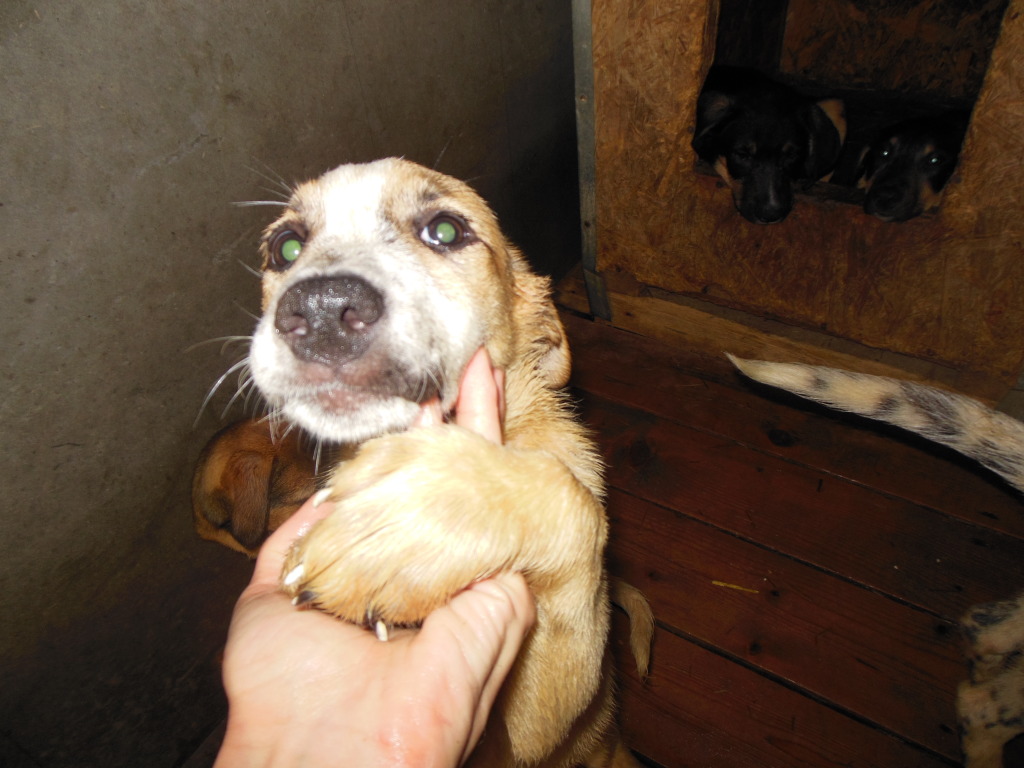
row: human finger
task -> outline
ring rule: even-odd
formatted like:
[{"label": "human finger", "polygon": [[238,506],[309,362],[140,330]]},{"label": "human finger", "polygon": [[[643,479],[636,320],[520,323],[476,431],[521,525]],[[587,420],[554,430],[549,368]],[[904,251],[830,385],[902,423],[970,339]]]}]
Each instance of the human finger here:
[{"label": "human finger", "polygon": [[458,425],[475,432],[498,444],[503,443],[504,395],[504,370],[493,368],[488,353],[482,346],[472,357],[460,382],[459,394],[455,409],[455,421]]},{"label": "human finger", "polygon": [[327,516],[333,511],[333,503],[326,500],[318,493],[311,497],[266,540],[259,551],[251,583],[253,585],[260,584],[271,585],[276,589],[279,583],[282,568],[288,552],[296,539],[306,534],[315,523]]},{"label": "human finger", "polygon": [[522,576],[518,574],[500,574],[494,577],[474,584],[453,598],[448,605],[436,611],[428,617],[414,642],[437,649],[444,664],[449,667],[449,689],[461,689],[469,725],[466,741],[454,749],[465,759],[479,740],[498,692],[514,663],[523,641],[535,621],[536,613],[532,596]]},{"label": "human finger", "polygon": [[496,636],[499,640],[498,653],[494,663],[485,678],[473,726],[482,729],[499,691],[518,656],[521,646],[536,620],[536,609],[533,597],[523,576],[518,573],[502,573],[488,580],[476,583],[464,593],[467,599],[474,598],[475,605],[467,607],[485,633],[494,633],[485,642],[493,641]]}]

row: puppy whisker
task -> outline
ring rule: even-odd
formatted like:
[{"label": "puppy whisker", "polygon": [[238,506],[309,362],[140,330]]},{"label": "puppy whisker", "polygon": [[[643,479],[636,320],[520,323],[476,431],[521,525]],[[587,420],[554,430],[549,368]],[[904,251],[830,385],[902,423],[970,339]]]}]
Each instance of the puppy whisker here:
[{"label": "puppy whisker", "polygon": [[316,438],[314,448],[313,446],[314,468],[315,476],[320,477],[322,472],[322,462],[326,460],[330,459],[330,452],[325,442],[321,438]]},{"label": "puppy whisker", "polygon": [[[426,388],[428,384],[433,386],[436,391],[439,398],[442,396],[445,390],[446,377],[443,373],[437,374],[432,371],[428,371],[424,384],[424,388]],[[427,394],[425,390],[420,399]]]},{"label": "puppy whisker", "polygon": [[319,475],[323,450],[323,445],[321,441],[317,440],[313,450],[314,466],[314,471],[316,475]]},{"label": "puppy whisker", "polygon": [[285,192],[283,193],[277,189],[270,188],[266,187],[261,187],[262,190],[268,193],[271,197],[278,196],[282,199],[290,199],[290,192],[285,186]]},{"label": "puppy whisker", "polygon": [[258,279],[262,279],[262,273],[257,269],[247,264],[239,258],[238,262],[245,270]]},{"label": "puppy whisker", "polygon": [[220,388],[224,382],[231,374],[248,365],[248,356],[244,356],[229,366],[218,378],[210,388],[203,403],[204,408],[207,405],[210,399]]},{"label": "puppy whisker", "polygon": [[272,435],[276,436],[278,428],[283,424],[288,428],[291,426],[291,423],[285,419],[280,407],[271,405],[268,402],[266,413],[261,417],[260,421],[267,423]]},{"label": "puppy whisker", "polygon": [[251,342],[253,336],[251,335],[241,335],[217,337],[194,343],[183,351],[189,353],[201,347],[216,343],[222,343],[221,354],[233,343]]},{"label": "puppy whisker", "polygon": [[[275,423],[272,429],[273,434],[275,439],[285,439],[296,429],[296,425],[292,422],[279,421]],[[277,429],[283,425],[285,429],[278,435]]]},{"label": "puppy whisker", "polygon": [[248,170],[262,178],[279,190],[283,191],[286,197],[290,198],[293,192],[293,188],[284,179],[267,164],[253,157],[252,162],[261,165],[264,171],[258,169],[251,166],[247,166]]},{"label": "puppy whisker", "polygon": [[251,412],[253,409],[251,403],[253,396],[259,396],[258,390],[252,382],[248,382],[246,386],[247,386],[248,391],[246,395],[243,407],[246,412]]},{"label": "puppy whisker", "polygon": [[240,372],[238,380],[236,397],[244,393],[243,410],[248,413],[252,411],[252,399],[254,396],[259,397],[259,392],[251,372],[251,368],[247,368]]},{"label": "puppy whisker", "polygon": [[231,204],[237,207],[255,207],[264,206],[283,207],[287,206],[288,202],[287,200],[274,201],[270,200],[255,200],[251,201],[236,201]]},{"label": "puppy whisker", "polygon": [[214,396],[228,377],[233,373],[248,366],[248,355],[232,365],[217,379],[208,392],[201,405],[193,426],[198,426],[199,419]]},{"label": "puppy whisker", "polygon": [[248,367],[248,361],[246,358],[246,366],[239,372],[239,376],[235,394],[229,400],[222,411],[221,418],[225,418],[227,414],[236,401],[244,395],[244,409],[248,409],[250,399],[255,389],[251,374]]},{"label": "puppy whisker", "polygon": [[432,168],[437,171],[444,156],[456,137],[455,135],[451,135],[446,141],[435,160]]},{"label": "puppy whisker", "polygon": [[[253,320],[258,322],[261,318],[237,302],[233,302],[235,307],[242,311],[245,315]],[[251,339],[251,335],[249,338]]]},{"label": "puppy whisker", "polygon": [[422,403],[429,399],[432,395],[432,388],[439,398],[443,395],[442,382],[437,373],[431,370],[427,370],[419,377],[418,388],[416,395],[417,402]]}]

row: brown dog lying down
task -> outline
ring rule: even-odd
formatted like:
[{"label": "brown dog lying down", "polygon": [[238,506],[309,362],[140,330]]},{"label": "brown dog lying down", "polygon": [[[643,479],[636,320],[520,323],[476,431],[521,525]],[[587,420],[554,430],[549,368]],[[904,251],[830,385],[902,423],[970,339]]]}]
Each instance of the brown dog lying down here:
[{"label": "brown dog lying down", "polygon": [[[636,766],[614,726],[613,685],[608,658],[609,589],[603,561],[607,533],[600,459],[562,392],[571,364],[564,332],[550,298],[548,280],[532,273],[521,255],[505,240],[488,206],[466,184],[403,160],[389,159],[365,165],[342,166],[296,188],[281,217],[263,234],[263,314],[253,338],[249,362],[254,381],[278,418],[298,425],[327,445],[361,444],[353,459],[337,464],[325,485],[336,509],[297,542],[286,563],[283,588],[299,600],[356,623],[372,626],[415,625],[467,585],[502,571],[522,571],[536,597],[538,618],[508,679],[470,765]],[[312,488],[310,465],[295,443],[266,443],[267,426],[252,421],[216,438],[195,471],[194,504],[199,533],[251,552],[262,533],[278,524]],[[422,404],[437,397],[446,413],[453,407],[462,370],[481,345],[505,374],[504,446],[452,424],[408,430]],[[615,597],[631,615],[633,650],[642,673],[646,669],[653,622],[647,603],[635,589],[616,582]],[[225,506],[257,497],[257,511]],[[263,459],[240,460],[237,452],[263,454]]]},{"label": "brown dog lying down", "polygon": [[300,431],[273,430],[267,421],[244,420],[224,428],[213,437],[200,455],[193,479],[192,499],[195,528],[201,537],[254,557],[265,538],[293,514],[317,489],[315,479],[315,456],[304,445]]}]

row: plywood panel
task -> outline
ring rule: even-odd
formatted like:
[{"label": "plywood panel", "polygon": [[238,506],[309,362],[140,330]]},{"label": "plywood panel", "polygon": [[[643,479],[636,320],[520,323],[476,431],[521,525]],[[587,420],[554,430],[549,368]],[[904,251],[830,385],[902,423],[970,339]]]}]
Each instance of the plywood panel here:
[{"label": "plywood panel", "polygon": [[947,99],[973,100],[978,94],[1007,0],[979,0],[969,3],[958,0],[789,0],[780,71],[834,86],[932,95]]},{"label": "plywood panel", "polygon": [[1019,256],[1024,227],[1019,200],[1024,199],[1024,183],[1015,177],[1024,151],[1024,106],[1018,54],[1024,44],[1023,0],[1012,0],[977,107],[960,167],[940,214],[900,224],[882,223],[850,205],[801,199],[786,222],[768,227],[748,223],[734,211],[729,193],[715,179],[694,174],[691,146],[695,99],[712,54],[717,3],[707,1],[621,3],[599,0],[594,5],[594,50],[597,120],[598,267],[603,271],[627,273],[642,282],[926,360],[987,377],[1009,389],[1021,366],[1024,328],[1024,261]]}]

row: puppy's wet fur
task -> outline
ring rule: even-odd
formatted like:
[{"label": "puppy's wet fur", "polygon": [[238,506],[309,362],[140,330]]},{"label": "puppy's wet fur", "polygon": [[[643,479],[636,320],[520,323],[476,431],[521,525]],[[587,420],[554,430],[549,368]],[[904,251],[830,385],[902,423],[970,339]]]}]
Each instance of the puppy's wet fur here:
[{"label": "puppy's wet fur", "polygon": [[[535,595],[539,617],[503,689],[470,766],[633,766],[637,763],[620,740],[614,720],[614,693],[607,646],[610,589],[631,615],[633,649],[642,674],[646,671],[653,622],[647,602],[633,587],[608,580],[603,567],[607,529],[601,461],[563,392],[571,360],[564,332],[549,295],[549,280],[533,273],[519,252],[504,239],[492,211],[466,184],[405,160],[387,159],[364,165],[344,165],[296,188],[282,215],[263,235],[263,314],[252,340],[249,367],[275,418],[297,426],[330,446],[357,446],[352,459],[339,462],[324,484],[335,510],[297,541],[286,562],[283,588],[298,600],[353,622],[381,628],[416,625],[467,585],[502,571],[522,571]],[[455,405],[461,373],[480,345],[505,372],[504,445],[498,445],[455,425],[409,428],[423,403],[437,397],[447,412]],[[233,525],[220,520],[213,527],[231,533]],[[215,480],[205,480],[196,487],[217,487]]]}]

